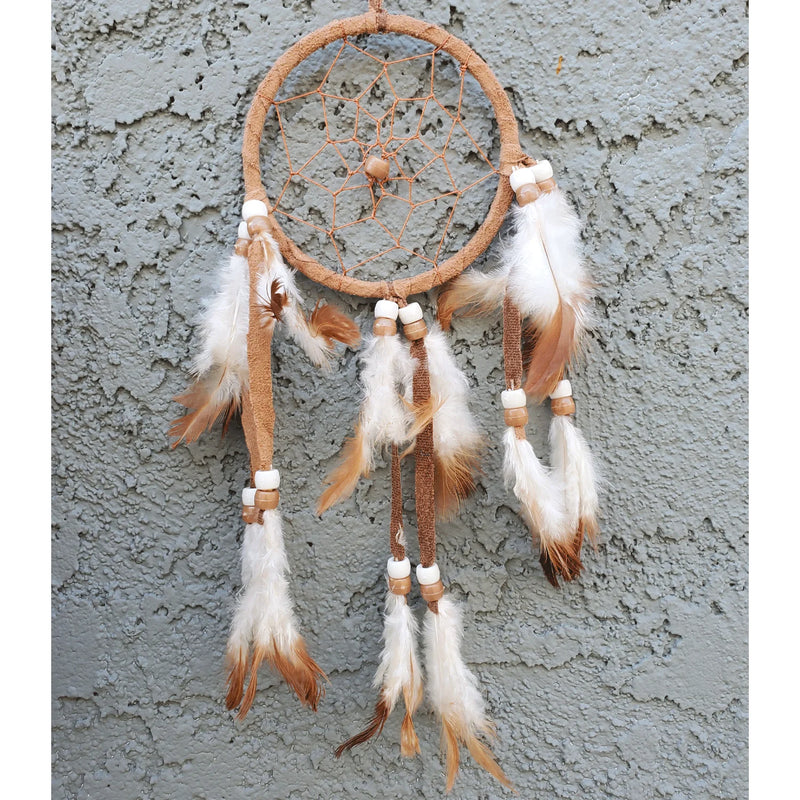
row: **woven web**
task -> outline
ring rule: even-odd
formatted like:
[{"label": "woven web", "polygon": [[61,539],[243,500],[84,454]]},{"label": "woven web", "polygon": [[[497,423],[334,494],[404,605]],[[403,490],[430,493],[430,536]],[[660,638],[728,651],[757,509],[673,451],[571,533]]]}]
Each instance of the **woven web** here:
[{"label": "woven web", "polygon": [[[463,247],[488,213],[497,186],[499,135],[490,103],[465,66],[440,49],[410,38],[386,34],[343,39],[317,51],[290,74],[269,111],[264,138],[265,184],[274,211],[287,234],[302,249],[329,269],[367,280],[396,279],[431,269]],[[390,161],[390,176],[383,184],[365,174],[364,163],[369,155]]]}]

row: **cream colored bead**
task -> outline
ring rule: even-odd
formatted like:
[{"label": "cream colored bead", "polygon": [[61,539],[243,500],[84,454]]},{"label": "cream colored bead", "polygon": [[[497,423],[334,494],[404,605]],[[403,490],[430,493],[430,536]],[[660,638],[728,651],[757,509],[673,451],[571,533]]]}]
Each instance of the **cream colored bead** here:
[{"label": "cream colored bead", "polygon": [[409,304],[405,307],[399,308],[399,316],[403,325],[407,325],[420,320],[424,317],[420,304],[415,302]]},{"label": "cream colored bead", "polygon": [[572,396],[572,390],[570,380],[561,380],[557,385],[553,392],[550,395],[550,399],[557,399]]},{"label": "cream colored bead", "polygon": [[278,470],[273,469],[271,470],[263,470],[255,472],[255,485],[257,490],[275,490],[279,488],[280,484],[280,474]]},{"label": "cream colored bead", "polygon": [[385,318],[395,320],[398,318],[399,308],[398,304],[389,300],[381,299],[375,305],[374,314],[375,318]]},{"label": "cream colored bead", "polygon": [[411,570],[410,560],[407,557],[399,561],[395,560],[392,556],[387,563],[387,572],[389,577],[395,579],[400,579],[410,576]]},{"label": "cream colored bead", "polygon": [[242,239],[250,240],[251,238],[246,220],[239,223],[237,231],[237,238]]},{"label": "cream colored bead", "polygon": [[527,402],[527,396],[522,388],[514,390],[504,390],[501,394],[501,402],[504,409],[521,408],[526,406]]},{"label": "cream colored bead", "polygon": [[532,167],[535,177],[535,182],[538,183],[549,179],[553,177],[553,169],[549,161],[543,160],[538,162]]},{"label": "cream colored bead", "polygon": [[258,216],[268,216],[268,209],[265,203],[260,200],[252,199],[245,202],[242,207],[242,217],[244,221],[247,221],[253,217]]},{"label": "cream colored bead", "polygon": [[255,494],[257,490],[256,488],[249,488],[249,487],[242,490],[242,504],[245,506],[255,506]]},{"label": "cream colored bead", "polygon": [[509,180],[512,190],[516,193],[521,187],[527,184],[534,184],[537,182],[533,167],[524,167],[512,171]]},{"label": "cream colored bead", "polygon": [[429,567],[425,567],[421,564],[418,564],[416,571],[417,582],[421,585],[427,585],[434,584],[440,580],[440,571],[438,565],[435,563]]}]

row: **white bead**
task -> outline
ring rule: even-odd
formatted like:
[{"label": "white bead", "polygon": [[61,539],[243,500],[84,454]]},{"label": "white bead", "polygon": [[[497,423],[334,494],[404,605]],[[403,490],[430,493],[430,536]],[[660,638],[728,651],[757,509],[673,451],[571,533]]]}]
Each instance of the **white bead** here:
[{"label": "white bead", "polygon": [[517,192],[519,188],[525,185],[534,184],[537,182],[536,176],[533,167],[526,167],[513,170],[509,178],[510,184],[513,191]]},{"label": "white bead", "polygon": [[423,316],[422,310],[420,304],[415,302],[409,304],[405,307],[399,308],[399,315],[401,322],[405,325],[421,320]]},{"label": "white bead", "polygon": [[266,205],[263,201],[252,199],[245,202],[242,207],[242,217],[245,222],[252,218],[258,216],[268,217],[268,210]]},{"label": "white bead", "polygon": [[280,480],[280,475],[278,470],[272,469],[274,470],[266,470],[256,471],[254,478],[255,482],[256,488],[260,490],[275,490],[279,488]]},{"label": "white bead", "polygon": [[409,559],[407,557],[397,562],[392,556],[387,563],[387,572],[389,577],[393,579],[401,579],[409,576],[411,571],[411,567]]},{"label": "white bead", "polygon": [[551,399],[558,399],[572,396],[572,390],[570,380],[562,380],[557,385],[553,392],[549,395]]},{"label": "white bead", "polygon": [[553,177],[553,170],[550,162],[546,160],[543,160],[536,163],[532,168],[537,183],[549,179]]},{"label": "white bead", "polygon": [[251,238],[248,228],[247,223],[243,221],[239,223],[237,231],[237,238],[242,239],[250,240]]},{"label": "white bead", "polygon": [[527,398],[523,389],[518,389],[514,390],[504,390],[501,394],[501,402],[504,409],[521,408],[525,407],[527,402]]},{"label": "white bead", "polygon": [[416,571],[417,580],[419,584],[424,585],[434,584],[440,580],[440,571],[438,566],[435,562],[431,567],[425,567],[421,564],[418,564]]},{"label": "white bead", "polygon": [[375,306],[374,313],[375,318],[385,318],[393,320],[396,320],[398,316],[399,307],[397,303],[389,300],[378,300]]},{"label": "white bead", "polygon": [[242,504],[245,506],[255,506],[255,500],[256,488],[244,488],[242,491]]}]

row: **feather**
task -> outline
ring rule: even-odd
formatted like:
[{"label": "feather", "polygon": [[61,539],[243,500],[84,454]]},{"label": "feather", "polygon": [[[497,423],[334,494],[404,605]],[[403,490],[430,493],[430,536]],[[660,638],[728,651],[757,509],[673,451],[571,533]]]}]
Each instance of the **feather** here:
[{"label": "feather", "polygon": [[487,314],[501,307],[506,289],[509,265],[504,264],[486,274],[475,270],[468,270],[446,284],[440,291],[437,298],[437,318],[443,330],[449,330],[454,313],[458,311],[467,316]]},{"label": "feather", "polygon": [[442,742],[446,754],[447,772],[446,791],[452,790],[459,764],[459,744],[465,745],[477,763],[510,789],[511,783],[495,760],[490,750],[478,737],[494,738],[494,724],[486,717],[483,699],[478,689],[476,677],[467,667],[461,656],[462,623],[460,608],[446,595],[438,601],[438,613],[428,610],[425,615],[424,630],[429,699],[442,725]]},{"label": "feather", "polygon": [[551,421],[550,434],[551,463],[554,471],[559,474],[564,493],[564,505],[567,525],[576,532],[576,541],[579,550],[585,533],[594,544],[598,528],[597,517],[599,505],[595,464],[587,443],[581,432],[577,429],[569,415],[555,415]]},{"label": "feather", "polygon": [[387,592],[385,607],[383,639],[384,643],[381,659],[373,684],[380,692],[373,716],[366,728],[341,745],[336,750],[337,758],[344,752],[380,733],[401,695],[404,699],[406,710],[401,729],[401,753],[405,756],[412,756],[419,752],[419,742],[414,730],[412,718],[422,699],[423,692],[421,671],[418,661],[416,642],[418,631],[417,623],[404,596]]},{"label": "feather", "polygon": [[324,369],[330,369],[335,339],[353,347],[357,346],[361,337],[354,322],[330,306],[317,306],[308,320],[302,310],[303,300],[295,282],[295,271],[286,266],[276,242],[266,230],[258,233],[254,240],[261,249],[264,265],[259,281],[258,291],[261,296],[268,297],[270,284],[277,279],[285,292],[286,301],[282,310],[282,321],[291,335],[315,365]]},{"label": "feather", "polygon": [[579,552],[575,552],[574,532],[568,525],[561,502],[562,488],[557,474],[551,472],[540,463],[532,447],[525,437],[519,438],[514,427],[508,427],[504,435],[504,475],[507,486],[512,489],[521,505],[520,513],[528,525],[533,536],[539,540],[540,562],[549,581],[554,585],[558,586],[558,576],[570,581],[579,574],[582,568]]},{"label": "feather", "polygon": [[435,322],[425,338],[431,385],[431,396],[436,399],[436,410],[433,417],[436,497],[437,511],[442,517],[448,517],[457,511],[460,503],[470,495],[475,487],[475,474],[478,469],[479,457],[483,444],[483,438],[468,406],[467,399],[469,387],[467,380],[454,358],[442,329]]},{"label": "feather", "polygon": [[269,295],[265,297],[259,295],[262,304],[261,309],[265,324],[270,320],[281,321],[283,314],[283,310],[288,302],[288,297],[279,279],[275,278],[269,286]]},{"label": "feather", "polygon": [[[366,477],[373,470],[375,454],[379,448],[392,444],[401,444],[408,439],[409,431],[415,424],[415,409],[404,401],[400,393],[410,383],[413,372],[413,361],[397,335],[391,336],[376,335],[369,339],[361,358],[363,366],[361,376],[363,398],[354,436],[346,442],[338,465],[325,479],[326,489],[318,501],[317,514],[322,513],[336,503],[350,496],[361,476]],[[427,409],[416,409],[416,413],[424,417]]]},{"label": "feather", "polygon": [[[327,677],[309,655],[302,637],[298,632],[287,580],[288,564],[283,539],[280,512],[276,510],[264,511],[263,523],[247,524],[242,549],[242,593],[235,612],[227,647],[228,681],[227,707],[231,710],[239,706],[238,718],[243,720],[252,705],[257,689],[257,676],[260,665],[265,660],[281,674],[303,704],[315,710],[324,691],[321,683]],[[249,671],[249,682],[245,692],[244,681]]]},{"label": "feather", "polygon": [[247,347],[246,342],[249,317],[249,276],[247,260],[243,257],[235,254],[221,266],[218,280],[219,286],[214,296],[202,312],[199,326],[202,345],[192,364],[192,371],[196,377],[192,387],[174,399],[189,409],[190,413],[173,421],[169,430],[169,436],[174,438],[173,448],[183,441],[192,442],[214,425],[217,420],[224,418],[224,428],[239,408],[242,392],[248,385]]},{"label": "feather", "polygon": [[534,340],[525,387],[526,393],[540,401],[550,393],[561,378],[565,367],[577,354],[588,320],[588,304],[591,286],[580,255],[580,222],[561,191],[557,187],[527,205],[514,207],[513,216],[515,229],[504,248],[504,260],[509,269],[508,291],[523,316],[529,318],[529,332]]}]

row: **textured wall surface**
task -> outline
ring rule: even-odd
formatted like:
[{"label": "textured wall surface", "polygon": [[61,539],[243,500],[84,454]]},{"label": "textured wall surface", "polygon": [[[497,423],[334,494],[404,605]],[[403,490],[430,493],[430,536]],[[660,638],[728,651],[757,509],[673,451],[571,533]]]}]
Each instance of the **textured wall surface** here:
[{"label": "textured wall surface", "polygon": [[[53,8],[54,222],[53,779],[56,798],[402,798],[438,796],[444,786],[436,722],[426,710],[417,716],[422,758],[400,760],[397,713],[378,740],[336,761],[332,749],[368,718],[374,698],[370,684],[379,653],[387,494],[384,471],[324,520],[312,514],[321,475],[330,467],[355,415],[357,354],[344,351],[333,374],[320,376],[291,342],[280,339],[274,356],[281,464],[293,591],[305,638],[332,681],[318,715],[302,709],[284,685],[264,671],[254,709],[243,724],[225,712],[222,655],[239,576],[239,492],[247,476],[247,455],[239,426],[221,443],[216,433],[171,452],[165,430],[179,409],[170,399],[187,385],[196,311],[229,247],[242,195],[239,150],[243,120],[256,85],[277,55],[314,26],[365,9],[367,1],[56,0]],[[509,2],[401,0],[388,7],[432,20],[461,36],[489,62],[512,98],[526,151],[550,159],[586,224],[584,237],[598,291],[588,357],[575,375],[578,416],[606,475],[600,549],[586,552],[584,576],[559,591],[549,586],[500,476],[500,325],[497,319],[456,321],[453,348],[474,389],[472,407],[490,440],[478,489],[457,520],[440,527],[440,564],[466,611],[465,656],[477,674],[498,729],[496,754],[524,798],[742,798],[746,796],[746,295],[747,6],[732,0],[612,0]],[[453,798],[496,798],[507,794],[466,757]],[[533,444],[545,444],[547,412],[533,413]],[[366,327],[371,304],[337,298]]]}]

